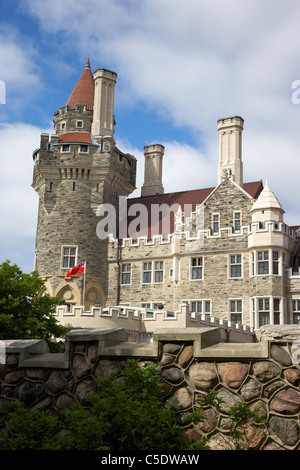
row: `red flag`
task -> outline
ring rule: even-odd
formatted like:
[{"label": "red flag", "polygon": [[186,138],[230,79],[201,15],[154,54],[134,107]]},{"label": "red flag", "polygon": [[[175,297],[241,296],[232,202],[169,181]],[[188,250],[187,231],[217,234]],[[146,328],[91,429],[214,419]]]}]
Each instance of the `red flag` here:
[{"label": "red flag", "polygon": [[69,277],[79,274],[84,273],[85,271],[85,262],[74,267],[69,271],[68,271],[66,276]]}]

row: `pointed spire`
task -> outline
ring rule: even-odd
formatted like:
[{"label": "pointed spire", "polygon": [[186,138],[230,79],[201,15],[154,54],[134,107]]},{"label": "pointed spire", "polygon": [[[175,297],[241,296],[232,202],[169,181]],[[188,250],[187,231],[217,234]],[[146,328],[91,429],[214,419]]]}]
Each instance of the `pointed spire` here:
[{"label": "pointed spire", "polygon": [[253,205],[251,209],[251,213],[252,212],[256,210],[271,209],[278,209],[283,212],[285,212],[284,211],[281,205],[276,197],[270,187],[267,179],[266,178],[266,183],[264,188],[260,194],[258,198]]},{"label": "pointed spire", "polygon": [[94,78],[90,68],[90,62],[87,58],[86,64],[81,76],[78,81],[66,104],[70,109],[74,109],[76,104],[85,104],[89,110],[92,110],[94,105]]}]

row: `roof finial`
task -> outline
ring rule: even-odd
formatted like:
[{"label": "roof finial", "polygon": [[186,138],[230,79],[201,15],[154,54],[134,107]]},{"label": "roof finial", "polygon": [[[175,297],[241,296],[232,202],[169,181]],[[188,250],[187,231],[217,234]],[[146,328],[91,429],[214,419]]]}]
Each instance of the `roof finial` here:
[{"label": "roof finial", "polygon": [[85,68],[90,68],[90,62],[88,57],[86,63]]}]

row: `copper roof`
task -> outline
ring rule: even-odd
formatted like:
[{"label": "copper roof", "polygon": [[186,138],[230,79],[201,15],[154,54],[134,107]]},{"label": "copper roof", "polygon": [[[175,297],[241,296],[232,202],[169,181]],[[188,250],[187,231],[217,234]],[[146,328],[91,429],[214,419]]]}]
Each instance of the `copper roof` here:
[{"label": "copper roof", "polygon": [[74,143],[91,144],[91,138],[90,133],[86,132],[69,132],[67,133],[61,134],[59,137],[59,143]]},{"label": "copper roof", "polygon": [[71,108],[69,109],[74,109],[76,104],[85,104],[88,110],[92,110],[94,103],[94,79],[90,67],[89,59],[87,59],[86,65],[84,70],[68,100],[66,104]]}]

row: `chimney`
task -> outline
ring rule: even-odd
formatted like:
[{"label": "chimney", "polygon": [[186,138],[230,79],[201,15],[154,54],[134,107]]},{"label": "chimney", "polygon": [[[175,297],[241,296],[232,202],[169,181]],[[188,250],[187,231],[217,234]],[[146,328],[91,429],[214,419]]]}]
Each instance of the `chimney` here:
[{"label": "chimney", "polygon": [[240,186],[243,187],[243,174],[242,151],[242,135],[244,120],[238,116],[218,120],[219,142],[219,154],[218,177],[218,183],[219,185],[224,177],[229,176]]},{"label": "chimney", "polygon": [[164,190],[162,182],[162,167],[164,151],[164,147],[158,143],[153,145],[145,146],[144,149],[145,162],[144,177],[144,182],[141,193],[142,197],[155,195],[164,193]]},{"label": "chimney", "polygon": [[94,74],[95,89],[94,94],[94,106],[93,113],[92,134],[95,136],[113,136],[114,130],[114,92],[117,79],[117,74],[113,72],[103,69],[97,69]]}]

